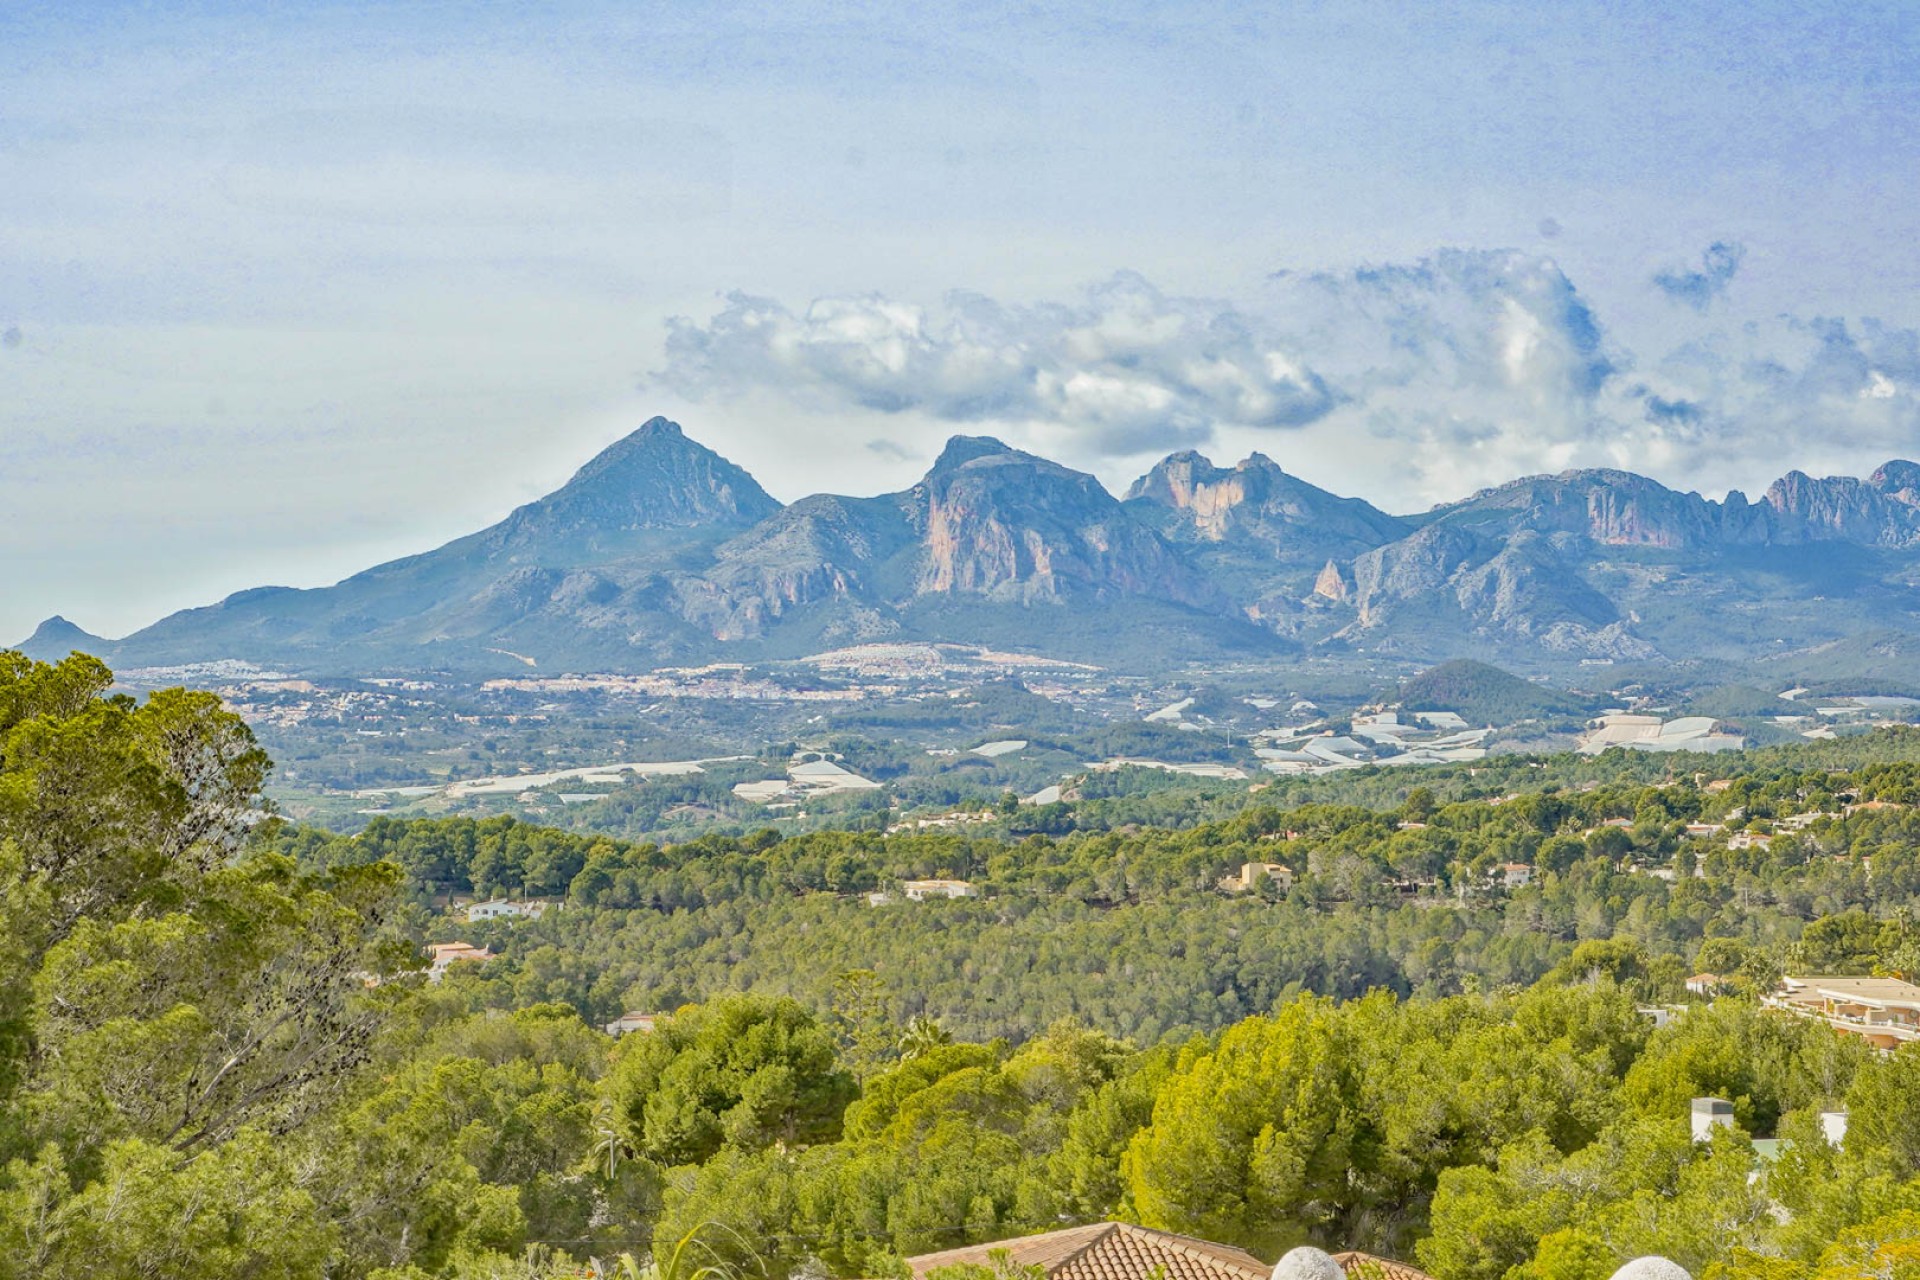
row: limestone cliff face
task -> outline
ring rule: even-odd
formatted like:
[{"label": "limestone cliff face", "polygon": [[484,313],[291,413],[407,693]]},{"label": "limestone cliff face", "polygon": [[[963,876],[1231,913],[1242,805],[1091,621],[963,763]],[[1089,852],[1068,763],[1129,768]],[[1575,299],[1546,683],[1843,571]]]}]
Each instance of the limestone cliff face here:
[{"label": "limestone cliff face", "polygon": [[1254,453],[1230,469],[1218,467],[1201,454],[1190,451],[1171,455],[1135,483],[1126,494],[1129,507],[1158,512],[1160,529],[1174,540],[1216,544],[1238,544],[1269,559],[1310,564],[1329,555],[1350,556],[1405,536],[1413,526],[1356,499],[1342,498],[1290,475],[1263,454]]},{"label": "limestone cliff face", "polygon": [[1642,476],[1614,470],[1591,470],[1525,478],[1481,493],[1464,502],[1439,509],[1438,520],[1488,535],[1507,536],[1524,531],[1572,534],[1602,545],[1679,549],[1720,545],[1732,538],[1739,541],[1763,538],[1765,533],[1740,517],[1729,530],[1720,505],[1692,493],[1679,493]]},{"label": "limestone cliff face", "polygon": [[1771,485],[1763,501],[1770,516],[1774,540],[1783,543],[1837,540],[1878,547],[1899,548],[1920,545],[1920,468],[1911,462],[1890,461],[1863,480],[1850,477],[1815,478],[1794,470]]},{"label": "limestone cliff face", "polygon": [[1351,589],[1347,578],[1335,561],[1329,559],[1317,577],[1312,591],[1316,597],[1335,602],[1345,602],[1351,594]]},{"label": "limestone cliff face", "polygon": [[975,595],[1006,602],[1137,596],[1202,607],[1225,606],[1219,592],[1152,529],[1138,520],[1090,476],[986,439],[961,437],[952,442],[926,478],[906,496],[921,528],[921,554],[913,591],[923,595]]},{"label": "limestone cliff face", "polygon": [[1639,546],[1683,551],[1843,540],[1865,546],[1900,548],[1920,545],[1920,466],[1894,460],[1863,480],[1850,477],[1815,478],[1794,470],[1773,484],[1758,504],[1736,489],[1722,503],[1673,490],[1645,477],[1615,470],[1590,470],[1523,478],[1438,509],[1430,518],[1501,537],[1524,531],[1572,534],[1603,546]]},{"label": "limestone cliff face", "polygon": [[885,592],[886,566],[914,540],[908,514],[890,497],[864,499],[816,495],[804,498],[716,549],[714,563],[701,576],[683,581],[678,588],[679,612],[720,639],[758,638],[793,610],[843,601],[876,602]]},{"label": "limestone cliff face", "polygon": [[1362,556],[1354,563],[1355,622],[1343,633],[1351,640],[1409,630],[1439,631],[1503,642],[1520,642],[1568,653],[1646,657],[1655,649],[1631,633],[1615,605],[1576,571],[1550,537],[1530,530],[1496,542],[1450,524],[1436,523],[1401,541]]}]

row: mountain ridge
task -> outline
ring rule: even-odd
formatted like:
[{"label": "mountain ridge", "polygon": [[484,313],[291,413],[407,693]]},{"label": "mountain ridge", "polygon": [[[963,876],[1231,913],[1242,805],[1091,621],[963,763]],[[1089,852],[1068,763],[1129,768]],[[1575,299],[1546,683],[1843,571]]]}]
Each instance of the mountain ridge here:
[{"label": "mountain ridge", "polygon": [[1128,665],[1224,652],[1276,656],[1319,644],[1452,659],[1520,652],[1548,661],[1777,654],[1787,636],[1806,648],[1869,632],[1920,630],[1920,464],[1893,459],[1863,478],[1785,474],[1755,503],[1737,491],[1717,502],[1625,470],[1591,469],[1519,478],[1416,516],[1399,516],[1307,483],[1258,452],[1227,468],[1192,450],[1168,455],[1117,498],[1093,476],[986,436],[954,435],[915,485],[869,498],[819,493],[782,505],[745,470],[656,417],[590,458],[566,484],[477,532],[318,589],[258,588],[173,614],[116,641],[51,618],[25,643],[41,654],[69,644],[135,667],[234,659],[307,671],[492,670],[530,653],[540,670],[639,670],[674,662],[794,657],[814,646],[878,639],[982,640]]}]

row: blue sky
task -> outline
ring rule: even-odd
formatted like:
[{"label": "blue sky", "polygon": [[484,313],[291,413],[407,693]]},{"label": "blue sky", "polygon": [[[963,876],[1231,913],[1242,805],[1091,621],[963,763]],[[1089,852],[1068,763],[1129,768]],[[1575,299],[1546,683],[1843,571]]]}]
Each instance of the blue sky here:
[{"label": "blue sky", "polygon": [[1257,448],[1315,482],[1408,510],[1529,470],[1627,465],[1684,488],[1757,492],[1786,467],[1857,472],[1919,448],[1920,21],[1906,5],[1328,5],[1093,5],[1072,14],[988,5],[12,5],[0,10],[0,506],[1,638],[57,611],[108,635],[260,582],[318,584],[475,528],[563,480],[587,455],[657,411],[750,468],[778,497],[909,484],[952,431],[991,431],[1124,484],[1166,449],[1194,445],[1227,462]]}]

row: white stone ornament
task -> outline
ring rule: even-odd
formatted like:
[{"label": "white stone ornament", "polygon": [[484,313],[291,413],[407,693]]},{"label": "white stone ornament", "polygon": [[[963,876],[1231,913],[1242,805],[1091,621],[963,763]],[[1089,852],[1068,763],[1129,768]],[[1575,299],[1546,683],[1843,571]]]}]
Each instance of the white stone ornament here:
[{"label": "white stone ornament", "polygon": [[1339,1264],[1327,1253],[1319,1249],[1303,1246],[1290,1251],[1275,1264],[1270,1280],[1345,1280],[1345,1273]]},{"label": "white stone ornament", "polygon": [[1611,1280],[1691,1280],[1691,1276],[1684,1268],[1664,1257],[1641,1257],[1629,1262],[1615,1272]]}]

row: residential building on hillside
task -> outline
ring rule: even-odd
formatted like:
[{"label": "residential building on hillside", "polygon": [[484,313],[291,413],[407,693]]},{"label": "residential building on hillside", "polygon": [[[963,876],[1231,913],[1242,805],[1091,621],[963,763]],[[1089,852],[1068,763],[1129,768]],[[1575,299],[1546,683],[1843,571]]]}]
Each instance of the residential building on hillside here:
[{"label": "residential building on hillside", "polygon": [[1885,1051],[1920,1038],[1920,987],[1898,979],[1860,976],[1784,977],[1779,989],[1765,1001],[1769,1006],[1825,1022],[1838,1032],[1859,1037]]},{"label": "residential building on hillside", "polygon": [[1252,861],[1242,864],[1237,874],[1230,875],[1221,879],[1219,888],[1227,892],[1251,892],[1263,876],[1271,882],[1279,892],[1284,894],[1291,891],[1295,877],[1290,867],[1280,863]]},{"label": "residential building on hillside", "polygon": [[655,1014],[629,1011],[604,1026],[605,1033],[616,1039],[631,1033],[651,1034],[654,1030],[659,1015]]},{"label": "residential building on hillside", "polygon": [[978,896],[976,888],[969,881],[953,879],[929,879],[925,880],[910,880],[902,882],[902,891],[905,897],[912,901],[921,901],[933,898],[959,899]]},{"label": "residential building on hillside", "polygon": [[452,964],[466,962],[483,963],[494,958],[493,953],[482,947],[476,947],[464,941],[456,941],[451,943],[433,944],[428,949],[430,960],[428,971],[428,980],[433,983],[442,980]]},{"label": "residential building on hillside", "polygon": [[497,919],[539,919],[548,909],[559,905],[553,901],[540,899],[520,901],[493,899],[488,901],[470,904],[465,910],[465,917],[469,922]]},{"label": "residential building on hillside", "polygon": [[[907,1258],[914,1280],[921,1280],[935,1268],[957,1265],[991,1266],[994,1255],[1004,1251],[1012,1265],[1040,1267],[1047,1280],[1270,1280],[1274,1267],[1236,1247],[1118,1222],[1104,1222]],[[1351,1252],[1333,1255],[1343,1274],[1356,1280],[1432,1280],[1409,1265]]]},{"label": "residential building on hillside", "polygon": [[1692,1100],[1690,1111],[1690,1129],[1694,1142],[1708,1142],[1717,1128],[1732,1128],[1735,1124],[1734,1106],[1729,1100],[1709,1097],[1699,1097]]},{"label": "residential building on hillside", "polygon": [[1515,888],[1524,887],[1531,883],[1535,871],[1531,865],[1514,862],[1501,864],[1493,869],[1492,878],[1498,881],[1506,888]]}]

